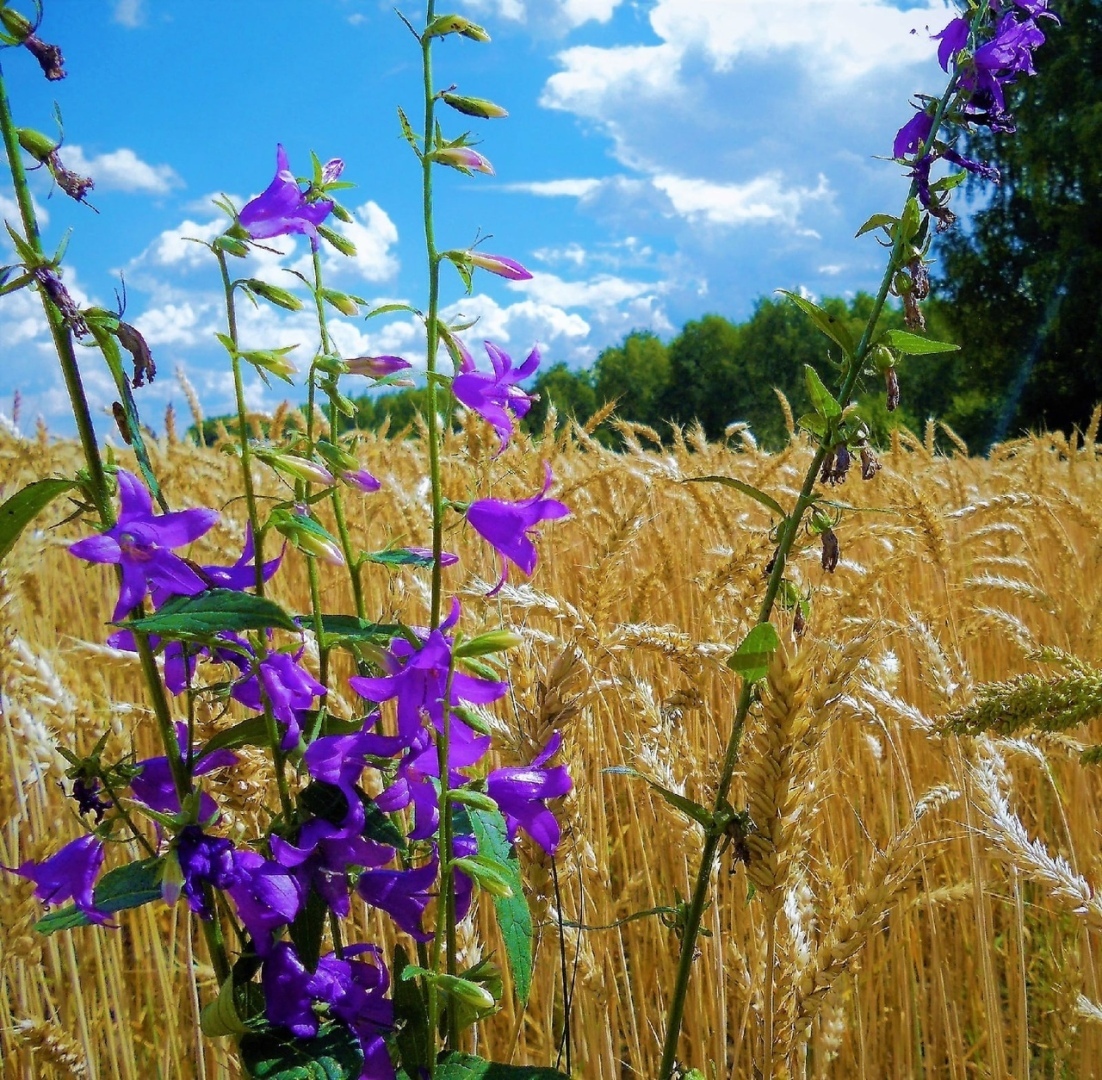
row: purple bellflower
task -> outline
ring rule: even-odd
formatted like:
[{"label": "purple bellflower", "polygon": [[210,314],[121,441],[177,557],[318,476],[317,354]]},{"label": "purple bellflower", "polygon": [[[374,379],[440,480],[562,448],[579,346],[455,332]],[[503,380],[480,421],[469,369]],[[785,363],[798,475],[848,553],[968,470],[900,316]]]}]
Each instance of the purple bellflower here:
[{"label": "purple bellflower", "polygon": [[[182,812],[167,756],[160,756],[137,762],[141,771],[131,782],[130,789],[136,799],[152,810],[166,814],[176,814]],[[192,776],[200,776],[219,768],[231,766],[237,763],[238,757],[229,750],[217,750],[198,759],[190,770]],[[208,822],[217,817],[219,813],[218,807],[210,795],[203,792],[200,796],[199,815],[201,822]],[[179,721],[175,727],[181,755],[187,754],[188,740],[187,726]]]},{"label": "purple bellflower", "polygon": [[515,841],[518,828],[524,830],[549,856],[554,854],[560,840],[560,828],[554,814],[546,807],[545,800],[566,795],[572,789],[572,781],[564,765],[544,769],[545,763],[559,750],[562,740],[561,733],[555,732],[542,752],[535,758],[530,766],[501,768],[490,772],[486,782],[486,793],[497,802],[506,821],[510,842]]},{"label": "purple bellflower", "polygon": [[[376,702],[396,700],[398,736],[408,748],[422,729],[424,716],[440,731],[444,716],[444,699],[448,687],[449,671],[452,667],[451,641],[443,632],[453,620],[449,619],[442,627],[429,633],[421,647],[417,648],[404,638],[394,638],[385,659],[390,674],[380,677],[352,677],[349,681],[352,688],[365,699]],[[481,705],[498,700],[508,691],[507,683],[484,680],[453,669],[451,676],[449,704],[460,700]]]},{"label": "purple bellflower", "polygon": [[553,481],[550,465],[545,463],[545,482],[541,491],[527,499],[512,503],[494,499],[479,500],[471,504],[467,511],[467,520],[476,531],[495,548],[502,557],[502,572],[499,582],[489,595],[494,595],[506,581],[510,561],[529,577],[533,573],[538,559],[538,554],[530,534],[538,523],[544,520],[562,519],[570,514],[569,508],[560,501],[545,497]]},{"label": "purple bellflower", "polygon": [[163,590],[167,594],[190,596],[204,591],[208,583],[184,560],[170,550],[189,544],[204,534],[215,524],[219,515],[215,510],[197,508],[154,516],[150,494],[136,476],[124,470],[118,470],[120,512],[117,524],[103,533],[77,541],[69,547],[71,553],[89,562],[120,565],[123,581],[112,620],[118,621],[145,599],[147,589]]},{"label": "purple bellflower", "polygon": [[471,265],[484,269],[496,275],[509,280],[530,280],[533,276],[524,266],[512,259],[502,256],[471,250],[466,253]]},{"label": "purple bellflower", "polygon": [[[225,838],[208,836],[197,825],[189,825],[182,830],[175,840],[175,853],[182,875],[182,890],[192,911],[208,922],[215,915],[207,899],[205,885],[225,890],[246,880],[246,872],[237,862],[232,842]],[[177,898],[169,894],[164,898],[171,903]]]},{"label": "purple bellflower", "polygon": [[[358,1080],[394,1080],[395,1072],[383,1036],[393,1027],[393,1007],[385,995],[389,987],[389,977],[375,946],[361,945],[346,948],[340,958],[331,953],[321,957],[314,972],[308,972],[289,942],[279,942],[266,959],[262,973],[267,1018],[273,1025],[285,1027],[298,1038],[309,1039],[317,1036],[319,1025],[315,1002],[328,1007],[326,1011],[349,1028],[360,1044],[364,1060]],[[359,958],[369,955],[370,961]]]},{"label": "purple bellflower", "polygon": [[257,954],[262,957],[269,953],[273,945],[275,931],[291,923],[298,915],[305,898],[305,890],[291,870],[277,862],[266,859],[258,853],[246,850],[235,852],[235,865],[238,881],[226,890],[234,902],[239,918],[252,939]]},{"label": "purple bellflower", "polygon": [[[317,226],[323,222],[333,209],[333,201],[324,199],[308,202],[289,166],[287,155],[281,143],[277,148],[277,169],[275,177],[265,191],[245,205],[239,216],[240,223],[254,240],[298,233],[308,237],[314,250],[318,247]],[[325,175],[338,176],[343,163],[336,158],[325,165]]]},{"label": "purple bellflower", "polygon": [[272,650],[246,679],[236,684],[230,695],[247,708],[260,711],[265,698],[271,706],[273,716],[287,728],[282,744],[282,749],[289,750],[297,746],[301,736],[298,714],[312,708],[314,699],[325,695],[328,691],[299,663],[303,649],[294,654]]},{"label": "purple bellflower", "polygon": [[382,355],[378,356],[364,356],[348,359],[344,361],[349,374],[360,375],[375,379],[380,379],[394,374],[402,370],[410,369],[412,365],[402,357],[391,355]]},{"label": "purple bellflower", "polygon": [[501,349],[488,341],[484,343],[494,369],[492,374],[477,371],[469,353],[460,345],[463,366],[452,382],[453,393],[460,402],[483,417],[494,429],[500,440],[499,452],[503,451],[514,429],[509,413],[520,420],[530,411],[533,398],[519,387],[520,382],[534,374],[540,363],[539,349],[534,348],[520,367],[514,370],[511,358]]},{"label": "purple bellflower", "polygon": [[95,881],[104,860],[104,845],[94,834],[86,834],[68,843],[52,856],[40,862],[26,861],[16,868],[2,867],[35,882],[35,896],[44,903],[59,904],[70,899],[93,923],[105,923],[109,917],[95,909],[93,895]]}]

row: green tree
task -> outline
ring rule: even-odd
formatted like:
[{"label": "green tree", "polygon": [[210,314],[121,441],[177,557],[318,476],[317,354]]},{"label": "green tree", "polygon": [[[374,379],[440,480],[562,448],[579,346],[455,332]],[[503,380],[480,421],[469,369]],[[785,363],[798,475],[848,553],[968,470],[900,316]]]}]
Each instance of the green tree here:
[{"label": "green tree", "polygon": [[1102,0],[1062,0],[1056,7],[1064,25],[1041,21],[1047,40],[1036,56],[1038,76],[1022,80],[1008,98],[1017,120],[1016,134],[979,132],[970,139],[969,155],[993,161],[1002,171],[1002,183],[968,229],[950,232],[938,246],[942,269],[938,291],[946,300],[945,313],[953,339],[961,344],[947,419],[970,442],[982,446],[1029,428],[1085,426],[1093,405],[1102,398],[1102,307],[1098,287],[1102,270]]},{"label": "green tree", "polygon": [[655,426],[662,419],[658,410],[658,405],[669,383],[670,365],[668,349],[654,333],[647,331],[632,331],[619,346],[611,346],[602,351],[595,362],[593,374],[596,400],[600,405],[617,399],[617,414],[625,419]]},{"label": "green tree", "polygon": [[572,370],[562,361],[539,373],[530,392],[538,395],[524,421],[524,427],[530,432],[538,434],[544,428],[549,405],[553,403],[561,422],[569,416],[583,423],[591,417],[596,410],[596,399],[591,372],[584,370]]}]

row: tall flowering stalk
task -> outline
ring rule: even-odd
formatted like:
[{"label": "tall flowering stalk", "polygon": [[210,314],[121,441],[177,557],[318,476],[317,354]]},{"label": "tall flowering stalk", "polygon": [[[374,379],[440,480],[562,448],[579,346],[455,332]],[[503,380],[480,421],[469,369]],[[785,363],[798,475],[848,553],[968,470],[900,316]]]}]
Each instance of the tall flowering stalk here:
[{"label": "tall flowering stalk", "polygon": [[[204,1034],[235,1037],[248,1072],[288,1078],[311,1056],[342,1077],[379,1080],[474,1068],[478,1061],[458,1051],[463,1029],[500,1008],[501,978],[489,961],[459,972],[455,928],[483,893],[512,928],[506,949],[519,996],[526,1001],[531,979],[532,935],[514,844],[523,834],[550,856],[559,844],[559,828],[549,804],[572,788],[566,769],[550,763],[561,741],[556,735],[529,765],[489,769],[491,744],[477,710],[504,698],[509,683],[489,676],[482,660],[519,643],[504,628],[467,639],[461,632],[458,600],[445,601],[442,569],[458,560],[441,548],[445,514],[457,510],[502,557],[530,575],[538,561],[531,530],[569,512],[544,489],[527,500],[451,502],[442,491],[438,408],[445,395],[485,418],[505,446],[531,399],[515,384],[536,370],[538,351],[517,368],[501,350],[487,343],[494,374],[480,373],[454,328],[440,321],[440,265],[450,261],[469,287],[476,268],[514,279],[529,276],[515,259],[468,250],[437,251],[433,233],[432,169],[491,172],[466,135],[446,141],[435,116],[437,100],[468,117],[499,118],[505,111],[485,100],[432,89],[431,46],[446,34],[486,42],[485,30],[458,16],[436,17],[431,0],[418,38],[423,62],[426,125],[419,141],[402,115],[403,128],[421,163],[430,287],[426,324],[432,547],[359,552],[348,527],[341,484],[358,499],[381,487],[341,435],[342,418],[353,411],[339,384],[345,374],[392,382],[411,366],[402,357],[341,357],[329,332],[327,308],[353,318],[365,301],[324,284],[319,246],[356,253],[332,222],[351,220],[333,194],[346,187],[341,159],[314,160],[311,176],[298,177],[281,145],[272,182],[239,210],[221,198],[231,224],[207,245],[217,261],[227,309],[222,341],[233,377],[237,416],[236,444],[247,513],[246,544],[232,564],[199,565],[188,549],[218,525],[219,513],[201,506],[171,512],[145,450],[133,390],[155,375],[153,358],[137,330],[109,312],[79,308],[64,288],[59,259],[43,252],[20,154],[26,152],[64,176],[55,148],[14,125],[0,75],[0,122],[25,228],[16,239],[21,271],[2,291],[32,286],[41,294],[71,396],[88,468],[75,480],[43,480],[4,505],[3,527],[14,536],[51,497],[81,485],[98,515],[98,528],[69,547],[75,559],[115,567],[120,585],[109,642],[140,654],[164,753],[144,760],[108,760],[105,735],[84,758],[66,749],[73,798],[88,831],[48,858],[3,868],[32,881],[45,904],[73,903],[39,922],[43,932],[108,920],[113,912],[155,901],[186,902],[202,924],[221,991],[203,1012]],[[256,247],[286,236],[303,236],[312,247],[313,279],[298,275],[315,302],[319,343],[308,370],[306,432],[256,438],[245,404],[245,372],[294,381],[289,348],[247,348],[239,336],[239,298],[297,312],[304,303],[284,286],[231,273]],[[204,778],[237,765],[236,749],[252,744],[270,750],[278,802],[267,829],[244,845],[220,834],[221,811]],[[72,346],[72,336],[92,336],[116,379],[120,425],[133,442],[139,473],[102,463]],[[429,625],[370,623],[361,575],[396,565],[431,571]],[[416,943],[418,965],[399,947],[389,959],[375,943],[348,941],[344,925],[356,902],[381,910]],[[311,610],[295,617],[268,594],[289,547],[307,560]],[[340,721],[327,710],[333,648],[350,649],[358,667],[348,685],[364,702],[358,717]],[[62,57],[0,0],[4,44],[25,46],[59,73]],[[321,584],[326,564],[342,565],[350,576],[355,616],[323,611]],[[200,700],[241,706],[248,715],[200,743],[196,705]],[[130,839],[148,857],[104,871],[108,840]],[[283,500],[262,498],[256,478],[262,469],[287,489]],[[441,342],[455,360],[455,382],[436,368]],[[134,381],[121,377],[120,346],[135,357]],[[79,200],[92,184],[71,178],[58,184]],[[306,664],[307,634],[318,645],[317,673]],[[317,395],[328,398],[328,432],[318,420]],[[380,795],[366,795],[364,774],[378,774]],[[329,505],[338,534],[330,535],[320,515]]]},{"label": "tall flowering stalk", "polygon": [[[939,34],[939,61],[951,78],[939,98],[923,98],[912,119],[897,133],[892,155],[907,167],[912,180],[901,215],[873,215],[857,234],[880,230],[889,248],[888,261],[869,317],[858,342],[826,312],[801,296],[788,295],[844,353],[839,389],[832,395],[812,369],[808,368],[808,390],[815,409],[799,422],[817,446],[795,502],[788,512],[764,492],[752,493],[781,514],[777,540],[755,626],[728,664],[743,676],[711,809],[698,806],[696,819],[704,828],[704,843],[693,891],[677,922],[681,945],[676,979],[671,993],[659,1077],[670,1080],[678,1070],[677,1052],[690,979],[713,869],[721,852],[733,844],[736,855],[745,852],[745,833],[754,826],[728,802],[746,721],[755,696],[755,683],[766,674],[762,661],[780,646],[771,620],[779,602],[793,611],[798,634],[805,602],[785,576],[789,555],[810,510],[812,532],[823,537],[823,567],[829,570],[838,562],[838,543],[833,520],[817,506],[816,482],[833,485],[844,480],[854,456],[860,455],[862,478],[872,479],[878,467],[866,443],[867,432],[850,401],[863,374],[878,373],[884,378],[889,409],[894,409],[900,396],[895,364],[901,355],[949,351],[957,346],[934,342],[911,332],[926,329],[920,306],[930,287],[924,261],[931,242],[931,220],[940,231],[954,222],[948,204],[951,190],[970,172],[997,182],[998,173],[987,164],[964,158],[952,143],[974,124],[1012,131],[1014,122],[1006,110],[1004,90],[1022,74],[1033,74],[1032,53],[1045,40],[1036,19],[1056,19],[1045,0],[967,0],[968,8]],[[886,301],[891,294],[901,297],[909,330],[875,334]],[[931,180],[931,168],[939,159],[961,167],[962,172]],[[766,1054],[771,1054],[772,1039],[766,1035]],[[773,971],[766,971],[767,988],[772,985]],[[772,969],[772,949],[765,963]]]}]

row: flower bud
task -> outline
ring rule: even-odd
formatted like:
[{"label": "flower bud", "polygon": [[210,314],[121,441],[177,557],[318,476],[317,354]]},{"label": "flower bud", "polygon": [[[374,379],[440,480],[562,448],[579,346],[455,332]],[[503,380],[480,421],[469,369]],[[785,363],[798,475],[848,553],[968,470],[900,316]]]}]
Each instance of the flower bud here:
[{"label": "flower bud", "polygon": [[496,1003],[492,994],[481,986],[460,977],[446,974],[435,975],[434,981],[440,990],[459,1001],[469,1005],[479,1011],[493,1009]]},{"label": "flower bud", "polygon": [[324,287],[320,292],[321,297],[341,313],[352,318],[359,314],[359,309],[354,298],[348,294],[340,291]]},{"label": "flower bud", "polygon": [[365,356],[352,358],[344,361],[348,374],[360,375],[375,379],[384,378],[401,370],[410,369],[412,364],[398,356],[389,355]]},{"label": "flower bud", "polygon": [[513,260],[503,256],[488,254],[470,250],[467,254],[471,264],[510,280],[528,280],[532,279],[532,274],[520,264]]},{"label": "flower bud", "polygon": [[250,291],[276,305],[287,310],[294,311],[300,310],[304,307],[302,301],[289,291],[254,278],[249,278],[244,283]]},{"label": "flower bud", "polygon": [[289,540],[298,549],[308,555],[322,559],[334,565],[344,565],[344,558],[337,541],[320,525],[304,514],[293,513],[286,510],[277,510],[272,513],[270,520],[274,528]]},{"label": "flower bud", "polygon": [[57,148],[59,144],[45,134],[29,128],[21,128],[17,130],[18,141],[23,149],[40,163],[46,163]]},{"label": "flower bud", "polygon": [[438,16],[426,29],[424,37],[444,36],[449,34],[456,33],[469,39],[483,43],[488,43],[491,39],[484,28],[457,14]]},{"label": "flower bud", "polygon": [[164,856],[161,884],[161,891],[164,902],[171,907],[177,903],[182,892],[184,881],[183,871],[175,847]]},{"label": "flower bud", "polygon": [[473,809],[492,812],[498,809],[498,803],[487,794],[469,789],[455,789],[448,792],[448,799],[453,803],[466,806]]},{"label": "flower bud", "polygon": [[280,349],[268,350],[256,350],[239,353],[240,357],[252,365],[260,372],[267,371],[288,382],[292,382],[291,375],[296,374],[298,370],[287,354],[298,346],[289,346]]},{"label": "flower bud", "polygon": [[442,147],[429,155],[430,160],[456,169],[469,175],[473,172],[478,172],[488,175],[494,175],[494,170],[490,162],[483,156],[469,147],[464,146]]},{"label": "flower bud", "polygon": [[[452,866],[466,874],[478,883],[482,889],[494,897],[507,898],[514,894],[507,879],[497,867],[481,856],[469,856],[454,860]],[[465,986],[476,986],[463,981]],[[490,1006],[494,1000],[490,995]],[[487,992],[479,988],[485,994],[489,996]]]},{"label": "flower bud", "polygon": [[336,182],[339,178],[343,171],[345,166],[343,159],[337,158],[328,160],[322,170],[322,184],[327,185]]},{"label": "flower bud", "polygon": [[444,102],[461,113],[471,116],[482,118],[503,118],[508,116],[507,110],[486,99],[459,95],[448,92],[443,92],[439,95]]},{"label": "flower bud", "polygon": [[502,628],[497,630],[491,631],[464,642],[454,648],[455,657],[471,657],[487,655],[517,647],[523,642],[523,638],[516,632]]},{"label": "flower bud", "polygon": [[242,240],[225,234],[215,238],[212,244],[213,247],[235,257],[243,258],[248,255],[248,247]]},{"label": "flower bud", "polygon": [[329,486],[335,482],[332,474],[322,464],[282,451],[260,448],[254,450],[255,456],[286,477],[308,483]]}]

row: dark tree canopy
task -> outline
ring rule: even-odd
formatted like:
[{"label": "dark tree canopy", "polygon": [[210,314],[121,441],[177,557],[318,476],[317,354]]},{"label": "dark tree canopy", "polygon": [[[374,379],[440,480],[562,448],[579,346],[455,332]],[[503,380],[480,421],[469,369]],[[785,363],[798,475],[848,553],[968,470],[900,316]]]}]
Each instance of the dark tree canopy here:
[{"label": "dark tree canopy", "polygon": [[975,216],[969,229],[950,232],[937,246],[939,282],[936,289],[951,338],[963,346],[954,371],[956,392],[945,410],[949,421],[977,448],[1028,429],[1085,427],[1094,404],[1102,400],[1102,14],[1102,0],[1063,0],[1057,5],[1063,26],[1042,21],[1048,40],[1035,56],[1039,75],[1022,80],[1009,99],[1018,123],[1016,134],[978,134],[970,140],[970,155],[993,161],[1002,172],[1002,184],[994,190],[989,206]]}]

